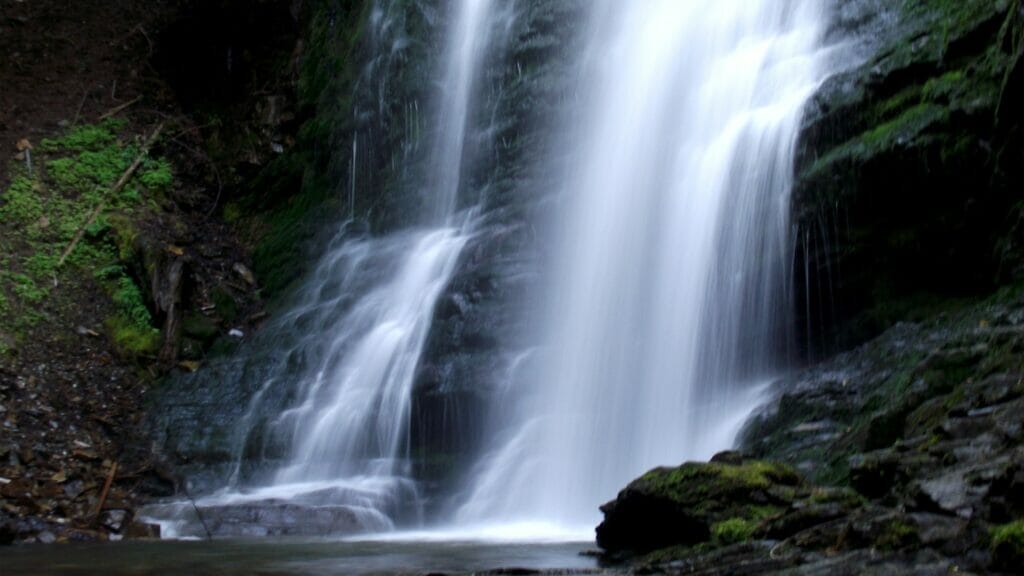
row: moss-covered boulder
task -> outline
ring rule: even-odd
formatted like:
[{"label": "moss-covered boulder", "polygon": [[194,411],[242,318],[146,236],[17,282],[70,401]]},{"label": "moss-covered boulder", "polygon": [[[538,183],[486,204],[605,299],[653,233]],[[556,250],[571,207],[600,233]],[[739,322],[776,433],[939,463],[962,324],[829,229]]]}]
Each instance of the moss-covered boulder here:
[{"label": "moss-covered boulder", "polygon": [[1011,523],[999,526],[993,528],[991,534],[991,548],[993,556],[993,569],[1004,570],[1019,574],[1024,568],[1024,519]]},{"label": "moss-covered boulder", "polygon": [[618,494],[617,499],[602,506],[605,519],[597,529],[597,544],[608,552],[644,552],[672,546],[692,546],[702,544],[732,544],[750,539],[766,519],[776,516],[791,505],[804,481],[792,468],[784,465],[760,461],[747,461],[734,455],[716,457],[709,463],[687,463],[675,468],[659,468],[652,470],[633,482]]}]

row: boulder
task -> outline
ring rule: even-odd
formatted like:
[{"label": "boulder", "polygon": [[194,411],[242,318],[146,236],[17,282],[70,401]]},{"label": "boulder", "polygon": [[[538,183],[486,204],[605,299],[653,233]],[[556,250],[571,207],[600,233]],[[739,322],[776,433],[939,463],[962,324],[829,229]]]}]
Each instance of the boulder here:
[{"label": "boulder", "polygon": [[998,526],[992,529],[991,538],[991,547],[993,568],[1017,574],[1024,572],[1024,521],[1018,521],[1009,524]]},{"label": "boulder", "polygon": [[606,518],[597,529],[597,544],[608,552],[644,552],[676,545],[690,546],[713,541],[728,544],[750,539],[763,521],[783,511],[791,505],[803,483],[802,478],[790,466],[760,461],[746,461],[733,455],[706,464],[690,462],[675,468],[656,468],[636,480],[619,493],[617,499],[600,507]]}]

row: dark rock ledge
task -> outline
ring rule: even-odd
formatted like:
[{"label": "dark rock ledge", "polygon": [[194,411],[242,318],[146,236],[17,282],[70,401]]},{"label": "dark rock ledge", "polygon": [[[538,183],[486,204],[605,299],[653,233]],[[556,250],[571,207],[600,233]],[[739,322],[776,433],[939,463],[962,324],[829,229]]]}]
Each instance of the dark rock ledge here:
[{"label": "dark rock ledge", "polygon": [[986,302],[918,324],[900,324],[866,345],[777,382],[775,399],[747,427],[740,453],[723,453],[706,464],[692,463],[649,471],[602,508],[606,518],[596,533],[610,566],[629,566],[632,570],[676,574],[878,574],[1023,573],[1024,563],[1024,298],[1021,294],[1004,293]]}]

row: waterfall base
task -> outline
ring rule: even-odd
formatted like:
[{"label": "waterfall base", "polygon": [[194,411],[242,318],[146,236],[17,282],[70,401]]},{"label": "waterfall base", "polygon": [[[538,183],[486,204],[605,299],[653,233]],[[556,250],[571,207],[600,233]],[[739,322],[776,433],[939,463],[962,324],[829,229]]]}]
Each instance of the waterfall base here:
[{"label": "waterfall base", "polygon": [[359,477],[337,481],[288,484],[245,491],[222,492],[195,500],[176,501],[151,505],[140,511],[144,520],[159,525],[163,538],[180,539],[216,537],[311,536],[337,537],[391,531],[401,509],[419,510],[416,483],[403,478]]}]

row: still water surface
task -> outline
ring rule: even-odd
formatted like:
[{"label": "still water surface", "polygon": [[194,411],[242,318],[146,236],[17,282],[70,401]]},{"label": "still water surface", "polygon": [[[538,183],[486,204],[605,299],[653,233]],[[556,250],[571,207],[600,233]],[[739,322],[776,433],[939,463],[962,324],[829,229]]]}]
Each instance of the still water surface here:
[{"label": "still water surface", "polygon": [[12,547],[0,551],[0,574],[7,576],[38,575],[86,575],[101,574],[105,576],[137,575],[256,575],[265,576],[328,575],[394,575],[434,573],[467,573],[511,568],[589,572],[598,566],[594,558],[579,554],[594,547],[592,543],[562,543],[540,544],[418,541],[349,541],[265,540],[189,542],[140,542],[85,545]]}]

